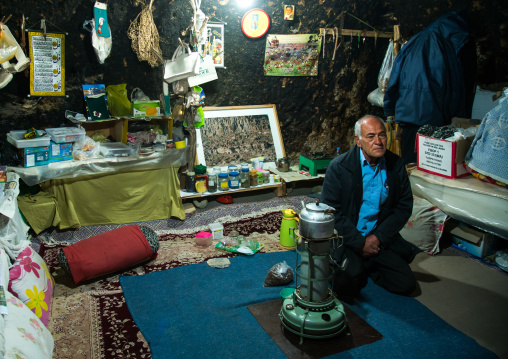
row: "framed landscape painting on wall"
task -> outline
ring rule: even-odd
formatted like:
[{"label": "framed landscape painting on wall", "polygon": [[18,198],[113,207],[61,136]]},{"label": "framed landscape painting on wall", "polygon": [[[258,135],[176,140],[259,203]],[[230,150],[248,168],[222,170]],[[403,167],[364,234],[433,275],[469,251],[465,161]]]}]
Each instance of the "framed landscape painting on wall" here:
[{"label": "framed landscape painting on wall", "polygon": [[286,157],[275,105],[263,105],[226,107],[204,107],[205,121],[205,126],[196,129],[197,147],[197,156],[200,164],[208,166],[223,166],[248,162],[254,157],[264,157],[264,163],[275,163],[278,158]]}]

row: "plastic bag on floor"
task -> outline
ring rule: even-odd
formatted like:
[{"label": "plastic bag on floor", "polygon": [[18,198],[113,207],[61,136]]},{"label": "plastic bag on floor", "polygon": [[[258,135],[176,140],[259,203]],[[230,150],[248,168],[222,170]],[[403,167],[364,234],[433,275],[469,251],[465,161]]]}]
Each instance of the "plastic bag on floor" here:
[{"label": "plastic bag on floor", "polygon": [[275,264],[268,272],[264,282],[264,287],[280,286],[287,285],[293,281],[294,275],[292,269],[287,265],[286,261]]}]

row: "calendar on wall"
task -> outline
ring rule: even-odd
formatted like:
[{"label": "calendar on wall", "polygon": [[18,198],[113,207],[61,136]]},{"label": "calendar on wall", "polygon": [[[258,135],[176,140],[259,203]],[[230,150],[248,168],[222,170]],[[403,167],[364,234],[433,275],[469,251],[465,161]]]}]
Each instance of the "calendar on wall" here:
[{"label": "calendar on wall", "polygon": [[50,33],[46,33],[35,31],[28,31],[29,43],[29,53],[31,61],[30,66],[30,95],[37,96],[65,96],[65,34]]}]

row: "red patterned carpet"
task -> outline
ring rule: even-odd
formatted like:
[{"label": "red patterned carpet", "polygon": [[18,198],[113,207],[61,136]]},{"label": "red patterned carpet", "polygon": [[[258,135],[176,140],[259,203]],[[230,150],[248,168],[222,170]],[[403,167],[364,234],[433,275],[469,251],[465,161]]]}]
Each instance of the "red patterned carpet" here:
[{"label": "red patterned carpet", "polygon": [[[131,317],[126,305],[119,281],[119,273],[76,286],[68,275],[59,267],[57,255],[60,245],[42,245],[40,252],[54,276],[56,283],[52,304],[51,318],[49,327],[55,341],[54,359],[106,358],[151,358],[150,349]],[[195,234],[204,228],[195,228],[191,230],[172,230],[159,232],[160,247],[157,258],[140,266],[125,271],[122,275],[138,275],[206,261],[211,258],[220,257],[230,257],[237,254],[221,251],[212,246],[205,248],[194,245]],[[223,221],[225,235],[234,230],[266,245],[260,252],[272,252],[282,250],[279,245],[279,231],[282,215],[280,209],[271,208],[269,213],[261,213],[244,216],[238,220],[227,219]]]}]

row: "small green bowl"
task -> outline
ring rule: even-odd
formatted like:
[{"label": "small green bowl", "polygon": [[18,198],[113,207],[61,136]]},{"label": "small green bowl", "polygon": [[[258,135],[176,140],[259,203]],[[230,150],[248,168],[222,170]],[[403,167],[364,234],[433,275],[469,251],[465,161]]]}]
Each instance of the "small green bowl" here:
[{"label": "small green bowl", "polygon": [[280,294],[282,298],[285,298],[291,295],[292,295],[295,290],[295,288],[285,288],[281,290]]}]

